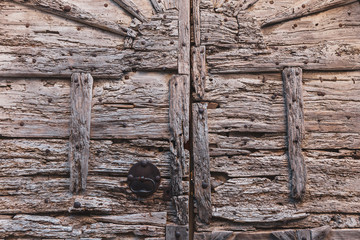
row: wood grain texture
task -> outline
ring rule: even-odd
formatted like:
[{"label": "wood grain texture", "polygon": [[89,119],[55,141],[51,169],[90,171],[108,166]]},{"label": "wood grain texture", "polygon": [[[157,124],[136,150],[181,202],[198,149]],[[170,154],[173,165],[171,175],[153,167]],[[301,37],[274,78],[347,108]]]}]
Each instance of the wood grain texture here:
[{"label": "wood grain texture", "polygon": [[139,239],[143,239],[147,237],[161,237],[165,236],[166,212],[149,212],[151,213],[133,214],[107,215],[101,216],[81,216],[51,215],[53,216],[19,214],[12,216],[10,215],[6,216],[4,215],[0,216],[0,237],[5,238],[30,239],[39,238],[55,239],[64,238],[70,239],[79,238],[93,239],[106,238],[113,238],[130,239],[129,235]]},{"label": "wood grain texture", "polygon": [[190,0],[182,0],[182,1],[178,3],[179,15],[179,31],[178,52],[178,73],[181,74],[185,74],[190,75]]},{"label": "wood grain texture", "polygon": [[206,76],[206,65],[205,48],[206,47],[203,46],[199,47],[193,47],[192,50],[192,69],[191,67],[192,73],[192,90],[193,88],[192,96],[194,100],[198,101],[203,99],[204,97],[205,92]]},{"label": "wood grain texture", "polygon": [[154,0],[150,0],[151,3],[155,11],[155,12],[160,13],[164,11],[164,9],[162,5],[161,4],[162,1]]},{"label": "wood grain texture", "polygon": [[285,68],[282,73],[284,82],[284,86],[285,102],[287,118],[287,139],[288,155],[291,172],[290,171],[291,190],[291,194],[294,199],[299,200],[303,199],[306,187],[306,168],[302,151],[302,141],[304,137],[305,128],[304,121],[304,109],[302,85],[302,68]]},{"label": "wood grain texture", "polygon": [[175,196],[173,197],[172,198],[174,208],[175,206],[177,220],[176,223],[180,225],[187,225],[189,222],[189,197],[187,196]]},{"label": "wood grain texture", "polygon": [[137,35],[136,31],[126,27],[124,27],[118,24],[109,22],[101,21],[99,20],[91,14],[83,10],[76,6],[76,5],[61,1],[62,0],[57,0],[50,2],[42,0],[32,0],[28,1],[16,0],[10,0],[13,2],[17,3],[43,11],[49,13],[88,25],[97,28],[124,36],[136,37]]},{"label": "wood grain texture", "polygon": [[182,195],[183,192],[181,183],[184,176],[185,172],[187,172],[186,167],[186,158],[185,145],[189,140],[189,116],[190,86],[189,77],[185,75],[175,75],[170,81],[169,85],[170,89],[169,123],[171,136],[170,143],[171,159],[172,193],[173,196],[177,196]]},{"label": "wood grain texture", "polygon": [[209,146],[208,145],[208,129],[207,120],[208,116],[207,111],[207,103],[193,103],[192,106],[192,129],[193,135],[192,139],[193,151],[194,177],[194,190],[195,206],[197,210],[196,220],[198,225],[209,224],[212,215],[211,202],[211,194],[210,171]]},{"label": "wood grain texture", "polygon": [[77,194],[86,191],[86,181],[88,173],[88,164],[90,152],[90,132],[91,112],[91,108],[93,85],[93,79],[90,74],[78,73],[74,73],[71,78],[71,90],[70,94],[71,104],[70,136],[69,145],[70,180],[70,192]]},{"label": "wood grain texture", "polygon": [[312,14],[322,12],[330,9],[349,4],[357,2],[356,0],[329,0],[316,2],[309,0],[305,1],[300,1],[295,4],[288,9],[287,9],[282,12],[277,13],[274,17],[267,20],[262,24],[262,27],[268,26],[274,24],[299,18]]},{"label": "wood grain texture", "polygon": [[136,5],[135,3],[134,3],[130,0],[111,0],[113,1],[117,4],[123,9],[125,10],[130,14],[138,19],[142,22],[146,22],[148,21],[146,17],[140,10]]},{"label": "wood grain texture", "polygon": [[201,43],[201,25],[200,6],[200,0],[193,0],[192,3],[192,15],[193,35],[193,39],[195,46],[195,47],[199,47]]}]

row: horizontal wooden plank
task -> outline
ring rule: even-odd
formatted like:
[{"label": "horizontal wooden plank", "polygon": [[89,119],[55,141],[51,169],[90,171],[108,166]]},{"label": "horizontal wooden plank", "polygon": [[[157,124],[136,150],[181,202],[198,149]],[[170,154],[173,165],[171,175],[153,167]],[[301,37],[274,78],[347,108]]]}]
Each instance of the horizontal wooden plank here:
[{"label": "horizontal wooden plank", "polygon": [[[140,138],[165,139],[169,138],[168,116],[169,92],[168,82],[171,76],[170,74],[136,72],[123,77],[121,81],[111,80],[95,80],[92,106],[91,138],[103,139],[108,138],[114,138],[135,139]],[[70,84],[69,80],[47,79],[24,79],[20,80],[3,78],[0,82],[0,89],[1,93],[0,99],[3,103],[0,109],[1,128],[1,135],[5,137],[34,137],[57,138],[68,138],[69,134],[70,112]]]},{"label": "horizontal wooden plank", "polygon": [[166,216],[166,212],[150,212],[150,213],[104,216],[67,216],[62,215],[52,216],[19,214],[14,216],[0,216],[0,237],[4,238],[13,237],[20,239],[25,238],[65,238],[69,239],[78,238],[85,239],[115,238],[128,239],[150,237],[158,237],[165,236]]}]

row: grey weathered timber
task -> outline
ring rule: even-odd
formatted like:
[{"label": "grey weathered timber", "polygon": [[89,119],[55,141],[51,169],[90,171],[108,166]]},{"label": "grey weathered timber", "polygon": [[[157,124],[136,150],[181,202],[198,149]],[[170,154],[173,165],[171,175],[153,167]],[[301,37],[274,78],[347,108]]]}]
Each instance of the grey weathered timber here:
[{"label": "grey weathered timber", "polygon": [[8,0],[17,3],[40,10],[46,12],[78,22],[97,28],[124,36],[136,37],[137,35],[136,31],[126,27],[124,27],[114,22],[115,23],[104,21],[99,20],[94,16],[92,14],[80,9],[80,8],[73,4],[68,3],[61,0],[46,1],[44,0],[29,0],[25,1],[19,0]]},{"label": "grey weathered timber", "polygon": [[88,172],[88,164],[90,152],[90,136],[91,108],[93,85],[93,79],[90,74],[78,73],[74,73],[71,78],[71,90],[70,94],[71,102],[71,110],[70,133],[69,152],[70,174],[70,191],[75,194],[86,191],[86,184]]},{"label": "grey weathered timber", "polygon": [[160,5],[161,1],[159,2],[159,0],[150,0],[151,3],[155,11],[155,12],[160,13],[164,12],[163,6],[161,4]]},{"label": "grey weathered timber", "polygon": [[193,103],[192,108],[192,131],[193,135],[192,137],[193,153],[194,175],[194,189],[195,205],[197,209],[197,213],[196,218],[198,224],[209,224],[212,215],[211,196],[210,168],[209,150],[208,139],[208,129],[207,120],[208,116],[207,111],[207,103]]},{"label": "grey weathered timber", "polygon": [[189,239],[189,235],[188,228],[187,226],[175,225],[167,225],[166,228],[166,240],[187,240]]},{"label": "grey weathered timber", "polygon": [[357,0],[329,0],[317,1],[307,0],[305,1],[300,1],[295,4],[291,5],[290,8],[278,13],[274,17],[267,20],[262,24],[262,28],[263,27],[295,19],[306,16],[312,14],[322,12],[334,8],[353,3],[357,2]]},{"label": "grey weathered timber", "polygon": [[201,43],[201,26],[200,7],[200,0],[193,0],[192,5],[192,11],[193,9],[192,16],[193,34],[194,41],[195,47],[199,47]]},{"label": "grey weathered timber", "polygon": [[311,239],[314,240],[322,240],[326,239],[326,237],[330,234],[331,230],[332,230],[330,226],[323,226],[321,227],[310,229],[311,235]]},{"label": "grey weathered timber", "polygon": [[[332,227],[328,226],[324,226],[322,227],[312,229],[294,230],[281,231],[273,232],[272,234],[276,239],[281,240],[298,240],[296,239],[305,240],[324,240],[330,232]],[[329,238],[332,239],[334,238]]]},{"label": "grey weathered timber", "polygon": [[179,31],[178,52],[178,73],[181,74],[190,74],[190,0],[183,0],[178,2],[179,16]]},{"label": "grey weathered timber", "polygon": [[200,46],[202,47],[193,47],[192,50],[192,68],[191,66],[192,73],[191,71],[192,77],[192,86],[194,90],[193,90],[192,94],[194,99],[198,101],[203,99],[205,93],[206,75],[206,65],[205,50],[206,50],[205,46]]},{"label": "grey weathered timber", "polygon": [[134,3],[130,0],[111,0],[120,6],[122,8],[133,16],[140,20],[142,22],[146,22],[148,21],[146,17],[139,9],[136,5],[135,3]]},{"label": "grey weathered timber", "polygon": [[306,170],[305,161],[302,152],[302,141],[304,137],[305,128],[304,121],[304,106],[303,101],[302,78],[302,68],[285,68],[282,73],[284,82],[284,86],[285,102],[287,118],[287,139],[288,155],[291,172],[290,171],[291,187],[291,194],[294,199],[300,200],[304,197],[306,186]]},{"label": "grey weathered timber", "polygon": [[189,220],[189,200],[188,196],[174,196],[173,198],[172,196],[173,206],[174,204],[177,219],[176,223],[180,225],[184,225],[188,224]]},{"label": "grey weathered timber", "polygon": [[189,77],[185,75],[175,75],[170,79],[169,86],[170,92],[169,115],[170,134],[171,134],[170,142],[171,160],[171,170],[172,192],[172,196],[180,196],[183,192],[181,183],[183,175],[186,171],[186,162],[185,145],[189,140],[189,96],[190,88]]}]

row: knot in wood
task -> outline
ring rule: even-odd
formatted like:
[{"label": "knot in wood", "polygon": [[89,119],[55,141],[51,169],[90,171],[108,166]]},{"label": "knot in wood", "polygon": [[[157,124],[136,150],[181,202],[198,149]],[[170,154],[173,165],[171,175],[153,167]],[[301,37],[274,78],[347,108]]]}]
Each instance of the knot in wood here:
[{"label": "knot in wood", "polygon": [[63,9],[64,12],[70,12],[71,11],[71,7],[69,5],[65,5]]}]

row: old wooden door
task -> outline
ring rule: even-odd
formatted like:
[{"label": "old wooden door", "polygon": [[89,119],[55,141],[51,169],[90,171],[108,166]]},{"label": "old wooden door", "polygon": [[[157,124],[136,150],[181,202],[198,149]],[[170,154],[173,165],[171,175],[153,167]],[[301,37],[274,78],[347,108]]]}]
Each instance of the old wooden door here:
[{"label": "old wooden door", "polygon": [[[193,6],[194,27],[193,68],[193,103],[193,125],[195,129],[208,126],[209,159],[204,153],[197,158],[195,154],[208,148],[194,143],[194,166],[195,196],[198,212],[195,216],[196,224],[195,239],[326,239],[360,239],[359,202],[359,138],[360,108],[359,104],[360,82],[360,30],[359,26],[360,12],[360,1],[270,0],[195,0]],[[198,139],[203,139],[204,134],[199,134]],[[211,181],[211,191],[207,185]]]},{"label": "old wooden door", "polygon": [[[0,137],[0,239],[200,239],[208,240],[257,239],[360,239],[359,202],[359,143],[360,50],[359,34],[360,7],[358,0],[273,0],[101,0],[7,0],[0,2]],[[150,197],[139,197],[130,191],[128,171],[136,163],[147,161],[157,166],[161,174],[160,188]]]},{"label": "old wooden door", "polygon": [[[188,234],[189,152],[183,148],[189,139],[189,74],[190,50],[189,5],[178,6],[177,1],[120,0],[110,1],[15,0],[0,2],[0,53],[0,135],[0,167],[0,238],[13,239],[164,239],[166,231],[169,240],[178,236],[185,240]],[[139,197],[131,192],[128,186],[128,172],[131,166],[143,160],[153,164],[160,170],[161,184],[156,193],[147,198]]]}]

